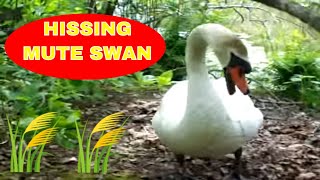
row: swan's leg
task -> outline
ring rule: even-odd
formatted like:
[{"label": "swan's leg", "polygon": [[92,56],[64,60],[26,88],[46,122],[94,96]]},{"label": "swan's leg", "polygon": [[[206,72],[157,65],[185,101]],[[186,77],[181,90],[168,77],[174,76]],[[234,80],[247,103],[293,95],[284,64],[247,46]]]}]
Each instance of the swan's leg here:
[{"label": "swan's leg", "polygon": [[246,178],[241,175],[242,169],[241,160],[242,152],[242,148],[240,148],[238,149],[234,152],[235,160],[234,164],[233,171],[230,175],[226,176],[223,180],[250,180]]},{"label": "swan's leg", "polygon": [[235,179],[239,179],[240,180],[241,178],[241,168],[242,168],[241,164],[242,148],[241,146],[240,148],[235,151],[234,154],[235,158],[234,167],[234,171],[233,176],[235,176]]},{"label": "swan's leg", "polygon": [[181,173],[182,178],[185,179],[191,180],[194,179],[193,177],[188,174],[192,174],[190,170],[186,167],[185,160],[185,155],[181,154],[175,154],[175,157],[176,159],[179,164],[179,166],[178,171],[180,175]]},{"label": "swan's leg", "polygon": [[185,157],[183,154],[175,154],[175,157],[177,161],[181,167],[184,167]]}]

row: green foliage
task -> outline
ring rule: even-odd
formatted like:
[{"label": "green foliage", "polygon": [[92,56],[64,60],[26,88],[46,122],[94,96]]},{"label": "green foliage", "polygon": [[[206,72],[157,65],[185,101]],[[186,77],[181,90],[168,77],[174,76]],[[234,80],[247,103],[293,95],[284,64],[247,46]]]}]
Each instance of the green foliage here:
[{"label": "green foliage", "polygon": [[84,13],[86,10],[86,1],[73,1],[51,0],[52,1],[44,0],[21,1],[17,0],[4,0],[0,2],[0,43],[3,43],[3,34],[9,34],[15,29],[27,23],[41,18],[58,15],[64,14],[75,13]]},{"label": "green foliage", "polygon": [[173,72],[174,71],[170,70],[164,72],[158,76],[150,75],[145,75],[144,72],[138,72],[131,75],[119,77],[120,78],[107,79],[109,80],[105,81],[105,86],[111,87],[112,89],[120,92],[131,91],[135,91],[156,90],[166,90],[168,86],[172,83]]},{"label": "green foliage", "polygon": [[186,38],[180,36],[178,30],[174,28],[167,30],[164,36],[166,44],[166,52],[156,65],[150,68],[148,73],[153,74],[158,74],[158,73],[163,71],[164,70],[174,70],[174,80],[180,80],[184,78],[186,74],[185,63],[185,54]]},{"label": "green foliage", "polygon": [[36,116],[45,112],[52,111],[60,113],[57,118],[59,120],[58,127],[63,127],[57,136],[57,141],[59,144],[70,148],[74,146],[70,143],[76,134],[75,129],[74,123],[80,119],[81,115],[80,111],[72,107],[71,101],[76,100],[93,100],[102,99],[103,93],[99,87],[99,81],[75,81],[45,77],[31,72],[21,68],[8,59],[6,55],[0,54],[0,80],[1,84],[0,89],[0,104],[4,112],[8,113],[12,116],[16,116],[12,119],[20,119],[19,129],[25,129],[27,126]]},{"label": "green foliage", "polygon": [[[161,73],[157,76],[149,75],[139,72],[133,75],[108,80],[94,81],[75,81],[63,79],[58,79],[35,74],[20,67],[13,63],[4,53],[3,44],[8,34],[17,28],[27,23],[41,18],[63,14],[74,13],[84,13],[88,10],[86,6],[88,5],[86,1],[66,1],[56,0],[48,1],[44,0],[26,1],[17,1],[5,0],[0,2],[3,7],[0,11],[0,44],[0,105],[4,112],[9,114],[12,119],[19,120],[19,129],[24,130],[34,117],[45,112],[53,111],[58,113],[57,118],[59,121],[56,127],[61,127],[55,139],[58,144],[68,148],[72,148],[76,147],[76,137],[75,122],[79,122],[81,115],[80,110],[72,106],[72,102],[105,100],[105,93],[103,87],[110,87],[119,91],[132,90],[146,90],[163,89],[171,83],[172,71]],[[6,14],[12,14],[9,16],[2,16]],[[103,1],[97,1],[98,4]],[[27,140],[32,137],[26,137]],[[17,125],[15,120],[13,123]]]},{"label": "green foliage", "polygon": [[147,69],[145,72],[147,74],[159,75],[164,71],[173,70],[174,72],[173,80],[180,80],[185,79],[186,74],[185,63],[185,56],[186,38],[192,29],[200,24],[212,22],[219,23],[227,22],[231,16],[231,12],[227,10],[226,11],[216,10],[207,11],[208,7],[208,4],[197,1],[190,1],[186,2],[176,1],[171,1],[167,3],[169,8],[166,13],[170,14],[170,16],[162,16],[161,22],[161,26],[164,31],[163,36],[165,40],[166,44],[166,51],[160,61],[155,65]]},{"label": "green foliage", "polygon": [[277,91],[284,95],[289,97],[293,97],[294,99],[303,101],[310,106],[320,108],[320,48],[317,42],[311,43],[310,40],[306,41],[306,37],[297,31],[293,31],[292,35],[292,40],[285,45],[284,52],[277,52],[273,54],[272,58],[272,62],[270,66],[271,69],[274,74],[272,83],[275,85]]}]

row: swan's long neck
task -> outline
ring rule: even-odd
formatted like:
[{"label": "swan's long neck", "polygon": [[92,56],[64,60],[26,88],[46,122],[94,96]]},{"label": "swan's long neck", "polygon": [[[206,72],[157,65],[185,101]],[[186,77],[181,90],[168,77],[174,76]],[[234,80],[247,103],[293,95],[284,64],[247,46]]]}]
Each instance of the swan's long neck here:
[{"label": "swan's long neck", "polygon": [[[226,82],[220,81],[213,82],[209,78],[205,57],[206,51],[209,43],[222,67],[226,67],[230,63],[232,55],[231,52],[239,57],[243,59],[247,59],[247,52],[245,47],[239,38],[238,38],[228,29],[220,25],[211,23],[199,26],[192,31],[187,39],[186,54],[186,63],[188,79],[188,89],[186,111],[183,119],[180,125],[187,127],[192,127],[196,126],[200,129],[206,129],[207,123],[212,123],[212,119],[217,123],[224,120],[228,115],[228,107],[225,107],[226,97],[228,98]],[[210,119],[209,117],[214,117]]]},{"label": "swan's long neck", "polygon": [[196,79],[202,81],[208,81],[208,73],[205,60],[205,56],[207,45],[207,43],[203,38],[200,33],[194,32],[189,37],[187,41],[186,52],[186,63],[188,79],[192,81],[194,79]]},{"label": "swan's long neck", "polygon": [[188,81],[188,88],[187,109],[192,108],[198,104],[194,100],[199,100],[204,97],[212,96],[212,86],[209,77],[205,59],[206,49],[208,45],[206,41],[203,37],[200,31],[196,31],[191,33],[187,40],[186,53],[186,62]]}]

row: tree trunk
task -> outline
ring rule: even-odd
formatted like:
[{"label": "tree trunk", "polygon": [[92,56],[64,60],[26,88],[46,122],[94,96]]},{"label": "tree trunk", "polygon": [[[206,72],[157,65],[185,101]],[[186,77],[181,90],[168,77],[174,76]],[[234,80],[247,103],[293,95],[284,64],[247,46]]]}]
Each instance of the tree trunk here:
[{"label": "tree trunk", "polygon": [[106,2],[105,9],[105,13],[103,14],[109,15],[113,15],[113,14],[118,3],[118,0],[109,0]]},{"label": "tree trunk", "polygon": [[89,0],[88,7],[88,11],[89,15],[91,13],[96,13],[97,9],[96,8],[96,1],[94,0]]},{"label": "tree trunk", "polygon": [[309,25],[319,32],[320,32],[320,13],[319,8],[313,8],[315,9],[307,8],[298,3],[287,0],[252,0],[258,2],[259,2],[268,6],[275,8],[279,10],[284,11],[293,16],[299,19],[303,22]]}]

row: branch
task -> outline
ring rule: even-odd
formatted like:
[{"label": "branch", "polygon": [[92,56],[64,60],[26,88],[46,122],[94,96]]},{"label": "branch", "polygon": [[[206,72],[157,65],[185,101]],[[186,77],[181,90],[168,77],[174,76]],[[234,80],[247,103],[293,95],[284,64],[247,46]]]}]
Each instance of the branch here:
[{"label": "branch", "polygon": [[232,9],[239,15],[241,19],[241,23],[243,23],[245,20],[244,16],[235,8]]},{"label": "branch", "polygon": [[211,2],[208,6],[209,9],[228,9],[233,8],[231,9],[236,8],[242,8],[250,10],[251,9],[258,9],[264,11],[268,12],[266,11],[268,10],[262,9],[262,8],[249,5],[225,5],[218,6],[212,5]]},{"label": "branch", "polygon": [[104,4],[106,5],[104,14],[109,15],[113,15],[117,5],[118,5],[118,0],[113,0],[115,1],[108,1]]},{"label": "branch", "polygon": [[[269,14],[270,16],[275,18],[281,21],[285,21],[294,25],[298,27],[303,29],[303,26],[301,25],[284,18],[275,15],[269,11],[260,7],[249,5],[241,4],[239,5],[228,5],[218,6],[210,5],[209,8],[212,9],[232,9],[240,16],[242,23],[244,20],[244,16],[236,9],[247,9],[250,13],[252,9],[259,10],[260,10],[264,12]],[[259,20],[254,20],[250,19],[250,21],[261,21]],[[264,21],[266,21],[265,19]]]},{"label": "branch", "polygon": [[293,16],[299,19],[303,22],[309,25],[319,32],[320,32],[320,13],[315,9],[308,8],[303,6],[298,3],[287,0],[255,0],[253,1],[259,2],[268,6],[275,8],[279,10],[284,11]]}]

